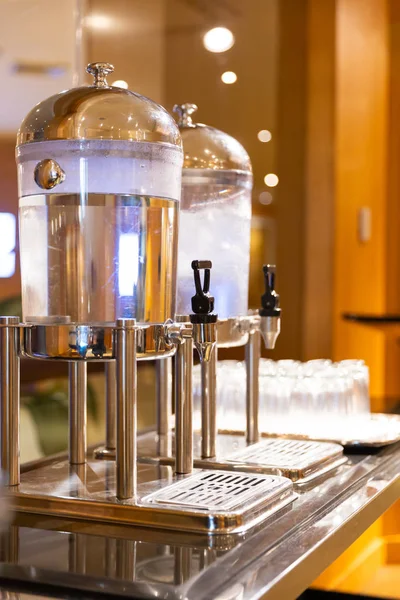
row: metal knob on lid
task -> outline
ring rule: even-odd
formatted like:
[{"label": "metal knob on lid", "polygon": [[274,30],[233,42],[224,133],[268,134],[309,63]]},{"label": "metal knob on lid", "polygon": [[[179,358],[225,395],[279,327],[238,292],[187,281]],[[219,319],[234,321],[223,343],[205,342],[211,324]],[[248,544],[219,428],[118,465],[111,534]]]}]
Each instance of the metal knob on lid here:
[{"label": "metal knob on lid", "polygon": [[102,88],[109,87],[106,80],[106,76],[114,71],[114,66],[109,63],[101,62],[97,62],[95,63],[91,63],[87,65],[86,72],[94,76],[94,87]]},{"label": "metal knob on lid", "polygon": [[198,109],[197,104],[187,103],[182,104],[175,104],[172,111],[178,115],[177,122],[179,127],[183,128],[192,127],[196,127],[193,123],[191,115],[195,113]]}]

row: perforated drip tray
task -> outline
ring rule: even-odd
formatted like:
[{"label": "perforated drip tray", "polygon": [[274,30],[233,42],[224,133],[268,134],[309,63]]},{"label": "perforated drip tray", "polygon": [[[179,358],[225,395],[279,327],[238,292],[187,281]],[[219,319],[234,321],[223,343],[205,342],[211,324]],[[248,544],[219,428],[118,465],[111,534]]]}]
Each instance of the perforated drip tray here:
[{"label": "perforated drip tray", "polygon": [[249,475],[227,472],[204,471],[193,475],[144,498],[142,502],[150,502],[180,506],[189,507],[199,510],[216,511],[233,511],[245,506],[260,497],[274,497],[282,484],[282,478],[270,476]]},{"label": "perforated drip tray", "polygon": [[343,448],[339,445],[335,444],[282,439],[266,439],[258,443],[246,447],[225,457],[228,462],[236,463],[240,469],[240,464],[255,465],[268,465],[279,469],[281,473],[294,481],[308,481],[346,462],[346,458],[343,454]]},{"label": "perforated drip tray", "polygon": [[212,471],[195,471],[190,475],[176,477],[170,466],[138,464],[137,475],[137,492],[134,500],[117,500],[115,494],[116,471],[114,462],[93,460],[84,465],[73,467],[65,461],[55,460],[22,473],[20,486],[12,492],[11,497],[15,510],[25,513],[68,517],[79,520],[124,523],[156,528],[212,534],[241,533],[267,519],[278,511],[291,504],[296,498],[291,480],[279,476]]},{"label": "perforated drip tray", "polygon": [[[217,440],[217,457],[210,459],[201,458],[201,436],[196,432],[194,438],[195,467],[205,469],[219,469],[255,473],[274,474],[286,477],[299,484],[307,483],[330,472],[346,462],[346,458],[343,453],[343,448],[339,444],[280,438],[267,438],[255,444],[247,445],[244,436],[224,434],[219,434]],[[159,462],[163,464],[173,465],[174,461],[173,440],[169,446],[172,450],[167,454],[162,451],[165,445],[161,444],[155,433],[151,432],[139,437],[138,452],[141,461],[145,463]]]}]

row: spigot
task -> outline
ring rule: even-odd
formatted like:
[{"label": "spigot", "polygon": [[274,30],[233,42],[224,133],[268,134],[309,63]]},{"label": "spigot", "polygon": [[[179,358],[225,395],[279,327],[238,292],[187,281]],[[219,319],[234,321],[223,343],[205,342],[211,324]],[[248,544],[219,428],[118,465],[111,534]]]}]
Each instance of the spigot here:
[{"label": "spigot", "polygon": [[262,307],[259,311],[260,318],[260,331],[264,341],[266,349],[274,349],[276,341],[280,332],[280,318],[281,310],[279,306],[279,294],[276,293],[275,288],[275,281],[276,267],[273,265],[264,265],[263,269],[265,284],[265,292],[261,298],[261,303]]},{"label": "spigot", "polygon": [[[194,260],[191,265],[194,272],[194,279],[196,294],[191,298],[191,302],[193,314],[190,315],[190,320],[193,326],[193,336],[194,344],[198,352],[201,362],[209,362],[217,340],[217,315],[212,313],[214,309],[214,298],[209,294],[210,282],[210,271],[212,267],[211,261],[204,261]],[[200,277],[200,270],[205,270],[203,285],[202,285]]]}]

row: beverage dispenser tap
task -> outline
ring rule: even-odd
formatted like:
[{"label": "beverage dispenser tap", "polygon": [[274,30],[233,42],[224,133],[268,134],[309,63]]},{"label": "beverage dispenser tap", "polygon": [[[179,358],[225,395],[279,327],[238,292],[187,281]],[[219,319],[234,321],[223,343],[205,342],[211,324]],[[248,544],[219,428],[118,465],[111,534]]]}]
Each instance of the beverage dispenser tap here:
[{"label": "beverage dispenser tap", "polygon": [[[217,315],[212,313],[214,306],[214,298],[209,294],[211,261],[193,260],[191,265],[194,272],[195,294],[192,298],[192,308],[193,312],[190,316],[178,315],[175,318],[176,323],[180,323],[179,332],[175,339],[177,346],[177,353],[175,359],[175,470],[176,474],[189,474],[193,468],[193,396],[192,383],[193,349],[193,343],[198,353],[202,366],[203,377],[209,382],[210,372],[216,374],[213,365],[213,356],[215,352]],[[209,448],[209,433],[213,428],[209,415],[214,415],[214,422],[216,417],[215,402],[215,394],[210,393],[210,386],[206,385],[203,393],[205,442]],[[200,270],[204,270],[204,280],[202,285],[200,275]],[[164,402],[169,399],[164,398]]]},{"label": "beverage dispenser tap", "polygon": [[275,283],[276,267],[273,265],[264,265],[263,269],[265,284],[265,292],[261,298],[261,302],[262,308],[258,311],[261,318],[260,323],[260,329],[265,345],[266,349],[274,349],[276,341],[280,332],[280,318],[281,310],[279,306],[280,300],[279,294],[275,290]]},{"label": "beverage dispenser tap", "polygon": [[[219,315],[213,314],[214,306],[214,297],[210,295],[209,291],[210,285],[210,273],[212,266],[212,261],[202,261],[194,260],[191,265],[194,272],[194,280],[196,293],[191,299],[191,304],[193,312],[190,316],[190,320],[194,327],[193,332],[194,343],[199,355],[201,362],[210,362],[217,339],[216,340],[217,329],[216,325]],[[204,280],[202,287],[200,276],[200,270],[204,270]]]},{"label": "beverage dispenser tap", "polygon": [[246,345],[245,352],[246,374],[246,441],[250,444],[259,441],[259,427],[258,423],[259,403],[259,365],[261,356],[260,339],[260,335],[262,336],[266,349],[273,349],[280,331],[280,319],[279,296],[275,290],[275,283],[276,267],[273,265],[264,265],[263,269],[265,284],[265,292],[261,298],[261,308],[258,312],[258,316],[253,317],[249,323],[249,338]]},{"label": "beverage dispenser tap", "polygon": [[[202,458],[213,458],[216,454],[217,423],[216,414],[216,382],[217,352],[216,348],[217,338],[217,324],[218,316],[213,314],[214,306],[214,297],[209,294],[210,282],[210,273],[212,266],[212,261],[192,261],[196,293],[191,300],[193,314],[189,316],[193,327],[193,338],[200,357],[201,365],[201,452]],[[204,278],[203,285],[201,285],[200,272],[204,268]]]}]

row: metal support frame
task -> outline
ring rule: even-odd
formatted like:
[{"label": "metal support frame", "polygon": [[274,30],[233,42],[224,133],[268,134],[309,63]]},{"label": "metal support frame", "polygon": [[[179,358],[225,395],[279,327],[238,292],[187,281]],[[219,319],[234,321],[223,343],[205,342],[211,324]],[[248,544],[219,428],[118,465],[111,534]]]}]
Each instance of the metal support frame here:
[{"label": "metal support frame", "polygon": [[115,571],[116,577],[128,581],[135,581],[136,577],[136,541],[127,539],[116,539]]},{"label": "metal support frame", "polygon": [[135,319],[124,318],[117,320],[116,337],[116,368],[117,372],[116,419],[117,434],[116,455],[116,469],[117,473],[116,494],[118,499],[129,499],[135,497],[137,485],[137,438],[137,369],[136,358],[137,340],[136,323]]},{"label": "metal support frame", "polygon": [[[189,323],[183,316],[184,322],[170,323],[165,329],[165,337],[177,345],[176,375],[177,429],[177,476],[172,475],[172,469],[159,464],[137,465],[137,387],[138,327],[135,320],[128,318],[118,319],[114,329],[113,356],[116,363],[116,465],[108,461],[85,462],[86,438],[86,361],[76,360],[70,364],[70,462],[58,458],[24,471],[20,485],[11,494],[13,506],[19,511],[56,516],[125,523],[216,534],[238,533],[243,532],[292,502],[296,498],[290,481],[278,476],[254,474],[244,477],[239,473],[231,475],[228,471],[212,472],[205,469],[192,473],[192,394],[191,375],[194,343],[199,348],[202,359],[207,429],[206,446],[208,455],[215,451],[216,424],[215,393],[217,353],[212,351],[215,343],[215,323]],[[72,539],[70,549],[70,558],[72,567],[84,570],[85,552],[78,552],[78,539]],[[6,339],[8,352],[3,352],[2,371],[9,369],[10,344],[4,330],[2,334],[2,350]],[[184,576],[188,567],[188,557],[181,556],[177,576]],[[14,331],[16,344],[18,328],[2,324],[0,328]],[[18,386],[11,385],[7,391],[18,390]],[[18,357],[17,352],[11,352],[12,356]],[[242,495],[238,498],[238,485]],[[93,481],[93,470],[97,475]]]},{"label": "metal support frame", "polygon": [[186,338],[179,342],[175,359],[175,472],[178,474],[187,474],[192,472],[193,468],[193,402],[192,379],[193,357],[193,342],[192,338]]},{"label": "metal support frame", "polygon": [[69,363],[69,458],[70,464],[82,464],[86,462],[87,440],[87,363],[84,361],[74,361]]},{"label": "metal support frame", "polygon": [[18,564],[19,560],[20,550],[20,541],[19,536],[20,528],[16,525],[10,525],[9,527],[0,533],[0,562],[5,563],[9,563]]},{"label": "metal support frame", "polygon": [[245,349],[246,381],[246,440],[249,444],[254,443],[259,441],[259,427],[258,423],[259,409],[259,366],[261,354],[261,338],[259,329],[256,328],[249,332],[249,338],[246,344]]},{"label": "metal support frame", "polygon": [[157,421],[157,432],[160,436],[167,435],[170,429],[171,409],[171,387],[170,385],[172,373],[172,358],[164,358],[156,361],[156,399]]},{"label": "metal support frame", "polygon": [[105,363],[105,419],[106,431],[105,444],[94,451],[94,457],[103,460],[115,460],[116,452],[116,393],[117,388],[116,377],[116,360],[110,360]]},{"label": "metal support frame", "polygon": [[86,574],[87,542],[87,537],[85,534],[71,533],[68,539],[68,560],[69,570],[71,573],[82,574]]},{"label": "metal support frame", "polygon": [[174,549],[174,585],[182,585],[191,578],[193,553],[192,548],[188,547],[180,546],[176,546]]},{"label": "metal support frame", "polygon": [[105,377],[106,395],[105,399],[106,409],[106,440],[105,449],[109,451],[115,451],[116,447],[116,363],[114,359],[105,363]]},{"label": "metal support frame", "polygon": [[216,345],[212,351],[209,361],[202,360],[201,365],[201,433],[202,437],[201,448],[201,452],[202,458],[214,458],[216,454],[217,422],[216,399],[216,391],[217,379],[216,375],[218,355]]},{"label": "metal support frame", "polygon": [[20,363],[18,354],[19,348],[18,338],[19,334],[19,318],[14,316],[0,317],[0,391],[1,449],[1,468],[5,474],[8,486],[17,486],[20,482],[20,438],[19,434],[20,414]]}]

